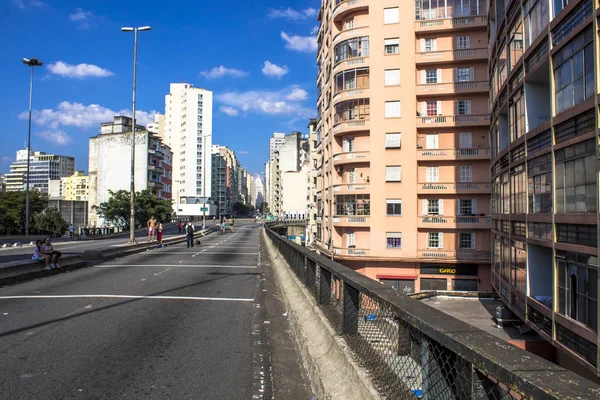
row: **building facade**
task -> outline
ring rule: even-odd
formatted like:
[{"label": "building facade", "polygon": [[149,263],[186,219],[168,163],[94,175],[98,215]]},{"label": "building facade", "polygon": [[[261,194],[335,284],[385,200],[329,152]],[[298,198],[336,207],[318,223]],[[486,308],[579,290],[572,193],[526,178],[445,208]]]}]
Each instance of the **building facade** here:
[{"label": "building facade", "polygon": [[[132,120],[128,117],[118,116],[111,122],[103,123],[100,134],[89,139],[89,225],[99,227],[106,223],[95,213],[94,207],[108,200],[110,195],[108,191],[130,190]],[[141,126],[137,126],[135,136],[135,191],[149,190],[156,196],[160,198],[170,198],[168,188],[163,181],[166,172],[165,149],[160,138],[146,130]]]},{"label": "building facade", "polygon": [[170,88],[170,93],[165,96],[164,136],[166,144],[170,147],[173,155],[172,160],[172,170],[175,174],[172,178],[174,207],[177,217],[196,218],[215,214],[214,206],[209,199],[211,192],[211,162],[213,93],[207,90],[193,87],[193,85],[184,83],[171,83]]},{"label": "building facade", "polygon": [[317,220],[318,216],[317,197],[317,192],[319,175],[316,168],[318,155],[317,148],[318,139],[317,134],[317,119],[310,119],[308,127],[309,131],[308,146],[308,152],[309,168],[307,176],[308,197],[307,206],[307,213],[306,217],[307,221],[306,238],[306,245],[309,246],[317,239]]},{"label": "building facade", "polygon": [[559,364],[596,376],[598,369],[598,224],[598,45],[597,18],[600,9],[596,0],[510,1],[491,1],[489,27],[491,111],[492,246],[493,250],[492,281],[495,290],[514,313],[557,348]]},{"label": "building facade", "polygon": [[[50,180],[73,175],[74,171],[75,159],[72,157],[50,154],[43,152],[31,152],[29,157],[30,169],[30,173],[29,184],[30,190],[37,190],[41,192],[47,193]],[[16,161],[11,164],[9,173],[5,175],[7,191],[25,191],[26,189],[28,151],[26,149],[17,151],[16,157]]]},{"label": "building facade", "polygon": [[76,171],[72,176],[51,180],[49,182],[49,189],[48,194],[51,199],[58,199],[72,201],[87,201],[89,197],[89,177],[82,171]]},{"label": "building facade", "polygon": [[260,176],[256,176],[254,179],[254,190],[253,194],[254,204],[256,210],[259,211],[262,204],[265,200],[264,193],[264,187],[263,182]]},{"label": "building facade", "polygon": [[399,2],[390,0],[339,1],[323,0],[319,14],[317,100],[317,172],[321,187],[317,189],[317,244],[322,252],[370,277],[404,292],[417,292],[425,290],[490,290],[489,129],[487,66],[487,1],[437,0]]},{"label": "building facade", "polygon": [[5,176],[1,174],[0,175],[0,192],[5,192],[6,190],[6,183]]}]

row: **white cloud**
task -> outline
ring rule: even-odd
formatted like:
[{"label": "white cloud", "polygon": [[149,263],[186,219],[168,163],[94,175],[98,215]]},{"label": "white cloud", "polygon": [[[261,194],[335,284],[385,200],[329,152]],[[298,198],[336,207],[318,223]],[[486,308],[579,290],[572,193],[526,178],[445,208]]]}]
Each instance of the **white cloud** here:
[{"label": "white cloud", "polygon": [[87,11],[81,8],[76,8],[75,12],[69,15],[69,19],[74,22],[78,23],[78,28],[83,29],[87,29],[95,25],[94,21],[95,17],[91,11]]},{"label": "white cloud", "polygon": [[88,77],[105,77],[114,75],[114,73],[106,69],[104,69],[95,65],[82,63],[77,65],[71,65],[61,61],[59,61],[53,64],[49,64],[48,67],[51,73],[65,77],[81,79]]},{"label": "white cloud", "polygon": [[304,90],[299,87],[300,86],[293,85],[292,88],[291,92],[285,97],[287,100],[295,101],[299,101],[304,100],[308,98],[308,93]]},{"label": "white cloud", "polygon": [[296,86],[277,91],[257,90],[242,92],[235,91],[229,92],[216,95],[216,100],[221,103],[241,110],[245,112],[253,112],[272,115],[297,115],[308,118],[313,117],[315,113],[314,110],[305,107],[301,103],[306,97],[301,94],[302,89]]},{"label": "white cloud", "polygon": [[303,52],[315,52],[318,48],[317,40],[316,36],[303,36],[293,35],[291,36],[286,33],[282,31],[281,33],[281,37],[286,43],[285,47],[288,49]]},{"label": "white cloud", "polygon": [[24,9],[28,8],[29,6],[34,7],[38,7],[45,6],[46,4],[39,0],[13,0],[13,3],[17,8]]},{"label": "white cloud", "polygon": [[[54,109],[34,110],[32,114],[32,120],[36,125],[49,127],[54,130],[61,126],[73,126],[83,128],[99,127],[102,122],[108,122],[112,121],[115,115],[123,115],[131,117],[131,111],[126,109],[115,111],[97,104],[93,104],[85,105],[80,103],[63,101]],[[145,126],[149,123],[154,121],[154,115],[159,113],[155,110],[148,112],[137,110],[136,115],[137,124]],[[28,119],[28,112],[24,112],[19,115],[19,119],[24,120]]]},{"label": "white cloud", "polygon": [[45,140],[63,147],[72,143],[72,138],[65,132],[61,130],[52,131],[53,130],[41,131],[35,134]]},{"label": "white cloud", "polygon": [[12,163],[12,162],[14,159],[14,157],[8,156],[3,156],[2,159],[2,163],[4,164],[8,164]]},{"label": "white cloud", "polygon": [[238,110],[232,107],[228,106],[222,106],[218,109],[222,112],[230,116],[237,116],[238,114]]},{"label": "white cloud", "polygon": [[311,30],[310,34],[312,35],[316,35],[319,29],[319,25],[315,25],[317,26],[314,26]]},{"label": "white cloud", "polygon": [[264,65],[262,69],[263,74],[267,76],[279,79],[288,73],[289,69],[286,65],[280,66],[276,64],[274,64],[267,60],[267,61],[264,62]]},{"label": "white cloud", "polygon": [[251,154],[249,152],[245,150],[242,150],[238,152],[240,153],[238,154],[245,155]]},{"label": "white cloud", "polygon": [[222,66],[212,68],[210,71],[202,71],[200,74],[208,79],[214,79],[223,77],[228,75],[234,77],[238,78],[246,76],[248,74],[246,71],[240,70],[233,68],[229,68]]},{"label": "white cloud", "polygon": [[296,10],[289,7],[285,9],[276,10],[274,9],[270,10],[269,15],[270,18],[281,18],[293,20],[297,21],[298,20],[303,20],[311,17],[315,17],[318,13],[317,9],[312,8],[308,8],[303,10]]}]

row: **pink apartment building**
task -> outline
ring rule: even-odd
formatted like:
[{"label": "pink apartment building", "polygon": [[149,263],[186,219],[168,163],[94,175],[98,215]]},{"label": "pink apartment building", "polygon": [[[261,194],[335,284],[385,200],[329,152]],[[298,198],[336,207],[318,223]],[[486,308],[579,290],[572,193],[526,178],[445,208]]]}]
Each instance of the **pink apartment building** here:
[{"label": "pink apartment building", "polygon": [[429,290],[491,290],[490,267],[490,206],[487,19],[487,0],[434,0],[412,1],[382,0],[323,0],[319,15],[320,25],[318,35],[317,210],[316,245],[322,252],[372,278],[406,292]]}]

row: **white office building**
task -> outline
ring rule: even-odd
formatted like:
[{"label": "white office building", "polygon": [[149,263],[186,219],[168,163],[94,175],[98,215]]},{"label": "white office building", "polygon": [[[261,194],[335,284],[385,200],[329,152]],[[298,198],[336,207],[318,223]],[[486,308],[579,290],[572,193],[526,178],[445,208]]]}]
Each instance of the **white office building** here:
[{"label": "white office building", "polygon": [[171,147],[173,155],[173,190],[174,210],[177,217],[187,217],[197,219],[203,216],[215,215],[216,209],[209,198],[211,193],[211,161],[213,93],[208,90],[194,87],[190,84],[184,83],[171,83],[170,88],[170,93],[165,96],[165,104],[164,134],[166,143]]}]

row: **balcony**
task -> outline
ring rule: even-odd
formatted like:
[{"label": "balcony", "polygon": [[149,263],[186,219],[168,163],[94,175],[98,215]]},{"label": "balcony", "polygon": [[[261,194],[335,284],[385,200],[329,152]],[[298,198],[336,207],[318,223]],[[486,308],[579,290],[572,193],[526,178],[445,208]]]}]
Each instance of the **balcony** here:
[{"label": "balcony", "polygon": [[161,173],[165,172],[163,167],[151,164],[149,164],[148,167],[148,171],[155,171]]},{"label": "balcony", "polygon": [[426,216],[418,216],[418,228],[429,229],[491,229],[491,217],[487,216],[456,216],[434,215],[430,215]]},{"label": "balcony", "polygon": [[336,154],[333,158],[334,166],[355,163],[362,163],[370,161],[369,156],[370,152],[345,152],[347,153]]},{"label": "balcony", "polygon": [[446,260],[490,262],[491,260],[491,251],[463,250],[457,250],[429,249],[425,249],[418,251],[418,257],[420,258],[434,260]]},{"label": "balcony", "polygon": [[491,149],[487,148],[456,148],[452,149],[417,149],[417,161],[429,161],[452,160],[489,160],[491,156]]},{"label": "balcony", "polygon": [[441,31],[446,30],[451,30],[481,28],[487,28],[487,22],[488,20],[487,15],[479,15],[475,16],[470,16],[450,18],[432,19],[428,19],[415,21],[415,32],[420,33]]},{"label": "balcony", "polygon": [[334,256],[338,256],[359,257],[363,257],[370,256],[371,254],[369,249],[344,248],[342,248],[334,247]]},{"label": "balcony", "polygon": [[489,50],[486,48],[476,48],[472,49],[447,50],[439,51],[420,52],[416,54],[416,64],[443,63],[447,63],[463,61],[471,61],[479,59],[483,60],[487,60],[489,56]]},{"label": "balcony", "polygon": [[337,63],[334,68],[332,72],[336,73],[341,70],[363,66],[366,66],[369,58],[368,54],[363,55],[346,59]]},{"label": "balcony", "polygon": [[469,115],[452,115],[444,116],[446,115],[430,116],[417,116],[417,128],[426,128],[449,127],[483,126],[489,126],[490,122],[490,118],[489,114],[479,115],[467,114]]},{"label": "balcony", "polygon": [[354,216],[333,216],[333,222],[336,227],[370,227],[370,216],[366,215],[360,215]]},{"label": "balcony", "polygon": [[334,45],[341,41],[348,39],[354,36],[361,35],[361,36],[366,34],[368,27],[369,26],[362,26],[364,27],[359,27],[348,29],[345,30],[340,32],[334,36],[333,43]]},{"label": "balcony", "polygon": [[352,12],[360,10],[368,10],[369,0],[338,0],[333,12],[333,18],[334,22],[339,22],[343,20],[345,16]]},{"label": "balcony", "polygon": [[334,185],[333,188],[334,193],[338,195],[341,194],[364,194],[369,193],[369,183],[351,183],[347,184],[342,184]]},{"label": "balcony", "polygon": [[337,123],[333,128],[333,132],[335,136],[340,135],[362,131],[369,130],[370,128],[370,120],[366,119],[357,119],[353,120],[349,120]]},{"label": "balcony", "polygon": [[153,188],[160,189],[164,188],[164,184],[160,182],[156,181],[149,180],[147,184],[148,188]]},{"label": "balcony", "polygon": [[333,98],[333,105],[342,101],[355,99],[358,98],[366,98],[370,97],[369,87],[364,88],[358,88],[340,91]]},{"label": "balcony", "polygon": [[436,95],[434,96],[473,93],[485,93],[489,92],[489,83],[486,81],[468,81],[464,82],[452,82],[444,83],[418,84],[416,87],[416,94],[419,95]]},{"label": "balcony", "polygon": [[419,194],[489,194],[491,191],[491,183],[482,183],[464,182],[444,183],[432,182],[430,183],[418,183],[417,192]]}]

